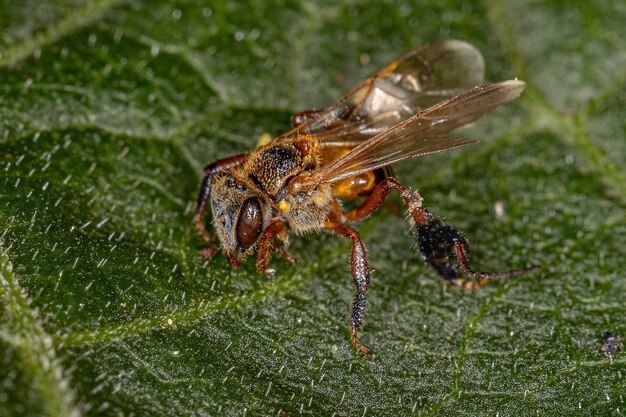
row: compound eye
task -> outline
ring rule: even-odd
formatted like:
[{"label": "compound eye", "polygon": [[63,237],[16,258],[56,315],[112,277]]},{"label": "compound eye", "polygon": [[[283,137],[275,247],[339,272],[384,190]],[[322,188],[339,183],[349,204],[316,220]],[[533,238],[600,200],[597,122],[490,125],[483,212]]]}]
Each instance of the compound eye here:
[{"label": "compound eye", "polygon": [[263,217],[259,201],[257,197],[251,197],[244,201],[238,217],[236,229],[236,237],[239,246],[247,249],[255,243],[262,231]]}]

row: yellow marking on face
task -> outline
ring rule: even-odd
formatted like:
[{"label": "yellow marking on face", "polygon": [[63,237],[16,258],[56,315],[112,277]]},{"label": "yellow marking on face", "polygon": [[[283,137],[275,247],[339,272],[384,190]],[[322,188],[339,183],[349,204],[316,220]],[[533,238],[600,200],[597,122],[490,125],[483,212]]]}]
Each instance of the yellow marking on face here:
[{"label": "yellow marking on face", "polygon": [[271,135],[268,133],[264,133],[260,135],[257,142],[257,147],[260,147],[269,144],[273,139],[272,135]]},{"label": "yellow marking on face", "polygon": [[278,207],[280,211],[284,212],[288,212],[290,209],[290,205],[287,201],[283,200],[280,200],[278,203]]}]

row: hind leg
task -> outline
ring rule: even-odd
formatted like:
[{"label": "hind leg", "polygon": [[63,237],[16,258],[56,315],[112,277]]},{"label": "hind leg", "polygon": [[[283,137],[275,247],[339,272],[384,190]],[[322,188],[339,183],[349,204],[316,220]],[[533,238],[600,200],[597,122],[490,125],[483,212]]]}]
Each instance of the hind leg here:
[{"label": "hind leg", "polygon": [[[477,289],[485,285],[495,278],[517,276],[533,272],[539,269],[537,266],[521,269],[493,272],[474,272],[467,259],[468,245],[464,236],[456,229],[440,220],[422,206],[422,199],[417,192],[413,192],[409,187],[403,187],[394,177],[388,177],[379,183],[366,201],[359,207],[343,215],[347,221],[354,221],[362,219],[368,216],[383,204],[392,190],[400,192],[415,226],[415,235],[417,243],[425,260],[442,278],[459,287],[471,290]],[[476,281],[467,281],[462,275],[463,271],[468,276]]]},{"label": "hind leg", "polygon": [[[438,219],[427,210],[423,208],[423,212],[419,216],[420,222],[415,221],[415,236],[418,245],[426,262],[443,278],[458,287],[470,290],[475,290],[487,284],[496,278],[502,278],[522,275],[537,271],[540,267],[534,266],[527,268],[501,271],[483,272],[475,272],[471,267],[467,258],[468,246],[466,239],[458,230]],[[473,279],[473,281],[469,281],[462,277],[462,273]]]}]

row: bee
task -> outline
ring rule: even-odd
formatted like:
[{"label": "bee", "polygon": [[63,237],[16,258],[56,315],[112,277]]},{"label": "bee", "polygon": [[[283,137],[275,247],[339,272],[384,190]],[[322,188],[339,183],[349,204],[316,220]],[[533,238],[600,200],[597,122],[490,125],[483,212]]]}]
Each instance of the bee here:
[{"label": "bee", "polygon": [[[293,129],[248,153],[237,155],[209,164],[204,168],[205,176],[199,193],[194,223],[208,245],[204,252],[207,257],[218,253],[218,247],[206,230],[205,217],[210,204],[214,228],[222,250],[233,267],[239,266],[245,256],[257,252],[256,267],[261,274],[272,274],[268,266],[272,251],[294,261],[286,249],[289,229],[298,235],[327,231],[352,240],[350,267],[355,290],[349,325],[351,343],[356,352],[368,357],[372,351],[361,341],[360,332],[363,325],[370,274],[365,245],[351,223],[364,219],[383,205],[391,191],[397,190],[406,206],[417,246],[426,262],[447,282],[474,291],[497,277],[517,276],[535,271],[538,267],[496,272],[474,272],[467,259],[468,243],[462,233],[440,220],[426,208],[418,192],[402,185],[393,175],[389,166],[402,160],[474,143],[475,139],[447,135],[449,131],[471,122],[520,95],[525,85],[521,80],[509,80],[481,86],[484,73],[484,62],[481,54],[473,45],[457,40],[451,40],[414,49],[360,84],[337,102],[324,110],[300,112],[292,118]],[[358,199],[356,209],[344,210],[342,202]]]}]

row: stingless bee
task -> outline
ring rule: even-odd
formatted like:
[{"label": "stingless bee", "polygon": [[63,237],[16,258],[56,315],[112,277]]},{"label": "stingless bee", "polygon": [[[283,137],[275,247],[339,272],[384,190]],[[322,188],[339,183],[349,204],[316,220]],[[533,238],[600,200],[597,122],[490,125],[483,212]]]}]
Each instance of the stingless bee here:
[{"label": "stingless bee", "polygon": [[[268,263],[273,250],[293,260],[286,250],[287,227],[298,235],[326,230],[352,240],[351,271],[356,290],[350,320],[351,343],[356,351],[368,357],[370,351],[360,340],[370,276],[365,247],[357,231],[347,224],[366,218],[383,204],[392,190],[398,191],[407,207],[415,233],[416,242],[425,260],[445,280],[465,289],[477,289],[496,277],[514,276],[536,271],[537,267],[497,272],[473,272],[467,258],[468,244],[463,235],[453,227],[441,221],[423,206],[422,198],[416,191],[402,185],[392,176],[390,165],[405,159],[473,143],[475,139],[446,136],[449,131],[474,121],[502,104],[519,96],[526,84],[516,79],[475,87],[483,83],[484,61],[479,51],[467,42],[450,40],[411,51],[356,87],[340,100],[324,110],[302,112],[293,117],[294,129],[249,153],[233,156],[208,165],[204,169],[206,175],[200,190],[194,222],[209,247],[203,252],[209,257],[219,252],[205,228],[205,216],[210,201],[214,227],[223,251],[233,267],[239,266],[244,256],[258,251],[256,266],[260,274],[269,274]],[[361,206],[344,212],[341,201],[363,199]],[[283,242],[275,246],[275,239]],[[467,281],[462,274],[473,279]]]}]

